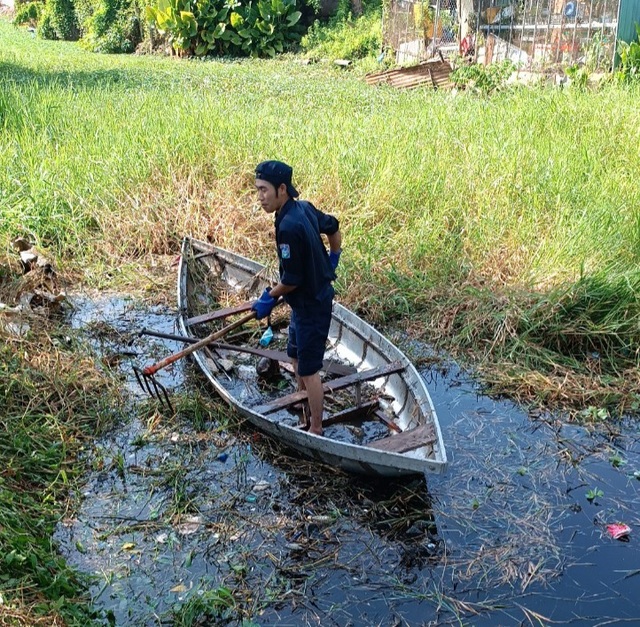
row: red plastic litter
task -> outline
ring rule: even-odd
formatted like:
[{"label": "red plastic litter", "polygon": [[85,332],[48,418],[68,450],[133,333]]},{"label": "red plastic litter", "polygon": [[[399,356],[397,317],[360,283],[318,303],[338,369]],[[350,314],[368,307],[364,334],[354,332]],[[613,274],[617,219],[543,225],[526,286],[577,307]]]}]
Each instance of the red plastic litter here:
[{"label": "red plastic litter", "polygon": [[632,529],[626,524],[616,523],[618,524],[611,524],[607,525],[607,530],[610,535],[614,539],[620,539],[625,537],[629,535]]}]

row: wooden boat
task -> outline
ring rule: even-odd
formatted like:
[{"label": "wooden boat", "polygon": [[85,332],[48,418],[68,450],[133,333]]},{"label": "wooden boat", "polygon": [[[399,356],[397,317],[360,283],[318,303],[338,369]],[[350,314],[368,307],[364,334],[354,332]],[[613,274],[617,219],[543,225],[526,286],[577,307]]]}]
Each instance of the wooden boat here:
[{"label": "wooden boat", "polygon": [[[284,370],[275,386],[262,383],[255,367],[256,355],[276,359],[280,368],[286,368],[288,359],[284,350],[259,349],[259,339],[265,328],[265,322],[252,321],[242,326],[242,331],[194,352],[193,357],[217,393],[256,427],[306,458],[365,475],[396,476],[442,472],[447,464],[446,452],[435,410],[423,379],[408,358],[384,336],[348,309],[334,302],[323,376],[325,399],[324,435],[318,436],[307,432],[300,426],[300,413],[293,408],[306,398],[306,393],[296,391],[294,376]],[[178,282],[179,328],[184,340],[198,341],[229,321],[238,313],[250,309],[246,302],[257,298],[265,287],[277,283],[275,272],[247,258],[198,240],[187,238],[183,242]],[[287,324],[289,308],[285,305],[274,309],[273,315],[281,317],[280,326]],[[276,333],[276,339],[286,346],[286,329]]]}]

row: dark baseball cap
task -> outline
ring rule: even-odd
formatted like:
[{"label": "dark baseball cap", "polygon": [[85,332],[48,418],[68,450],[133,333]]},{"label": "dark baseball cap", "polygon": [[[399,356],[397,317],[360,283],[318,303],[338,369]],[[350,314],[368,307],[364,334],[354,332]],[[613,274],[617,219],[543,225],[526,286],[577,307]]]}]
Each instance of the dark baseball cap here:
[{"label": "dark baseball cap", "polygon": [[280,184],[286,184],[287,192],[290,197],[295,198],[299,196],[298,191],[292,186],[292,177],[293,169],[288,165],[280,161],[272,160],[260,162],[256,168],[255,175],[256,179],[263,180],[269,182],[278,188]]}]

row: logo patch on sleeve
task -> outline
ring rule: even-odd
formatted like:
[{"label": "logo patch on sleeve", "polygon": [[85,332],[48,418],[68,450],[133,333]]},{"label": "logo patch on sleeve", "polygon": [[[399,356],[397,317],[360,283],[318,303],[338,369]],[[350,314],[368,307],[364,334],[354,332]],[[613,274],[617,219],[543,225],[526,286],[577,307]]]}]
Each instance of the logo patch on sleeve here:
[{"label": "logo patch on sleeve", "polygon": [[290,257],[290,248],[289,244],[280,244],[280,255],[282,259],[289,259]]}]

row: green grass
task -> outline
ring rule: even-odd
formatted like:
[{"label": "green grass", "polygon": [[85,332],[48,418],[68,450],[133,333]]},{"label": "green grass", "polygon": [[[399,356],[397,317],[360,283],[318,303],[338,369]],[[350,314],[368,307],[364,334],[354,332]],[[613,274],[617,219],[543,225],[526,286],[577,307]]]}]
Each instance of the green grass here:
[{"label": "green grass", "polygon": [[[640,247],[640,190],[636,183],[640,133],[635,117],[639,88],[611,85],[597,91],[547,88],[507,90],[488,98],[427,90],[404,92],[366,85],[360,74],[326,64],[302,65],[292,56],[273,61],[207,62],[144,57],[91,55],[74,44],[41,41],[2,22],[0,26],[1,127],[0,180],[3,240],[25,231],[70,264],[83,264],[92,277],[151,252],[174,252],[183,234],[194,233],[263,260],[271,258],[271,221],[256,209],[252,189],[254,164],[265,158],[280,158],[293,164],[297,187],[320,207],[339,216],[346,238],[339,286],[341,299],[381,323],[402,316],[440,315],[439,306],[468,297],[464,286],[473,286],[487,301],[500,290],[555,299],[581,277],[601,276],[613,299],[622,276],[635,285]],[[639,309],[634,300],[624,311],[628,345],[638,340],[632,329]],[[469,317],[457,326],[476,325]],[[529,306],[529,295],[517,307]]]},{"label": "green grass", "polygon": [[[402,93],[368,86],[357,78],[330,68],[302,66],[292,61],[225,63],[178,62],[167,59],[94,56],[71,44],[38,41],[2,22],[0,68],[3,83],[0,176],[5,235],[21,226],[61,252],[82,253],[87,234],[115,241],[113,224],[126,221],[155,243],[154,230],[160,226],[165,245],[173,244],[191,220],[204,229],[215,217],[215,208],[197,205],[211,182],[228,192],[221,200],[250,215],[251,197],[238,198],[250,191],[252,166],[265,156],[278,156],[294,164],[297,183],[306,196],[340,215],[348,235],[346,260],[359,274],[375,279],[385,261],[447,281],[471,274],[517,283],[555,283],[558,279],[575,277],[583,266],[590,271],[622,258],[631,268],[638,258],[640,230],[635,210],[640,194],[633,178],[640,136],[633,112],[638,93],[616,87],[597,93],[551,90],[520,90],[485,99],[424,91]],[[184,181],[192,182],[196,213],[173,207]],[[146,242],[124,240],[134,254]],[[146,223],[135,224],[141,203]]]}]

